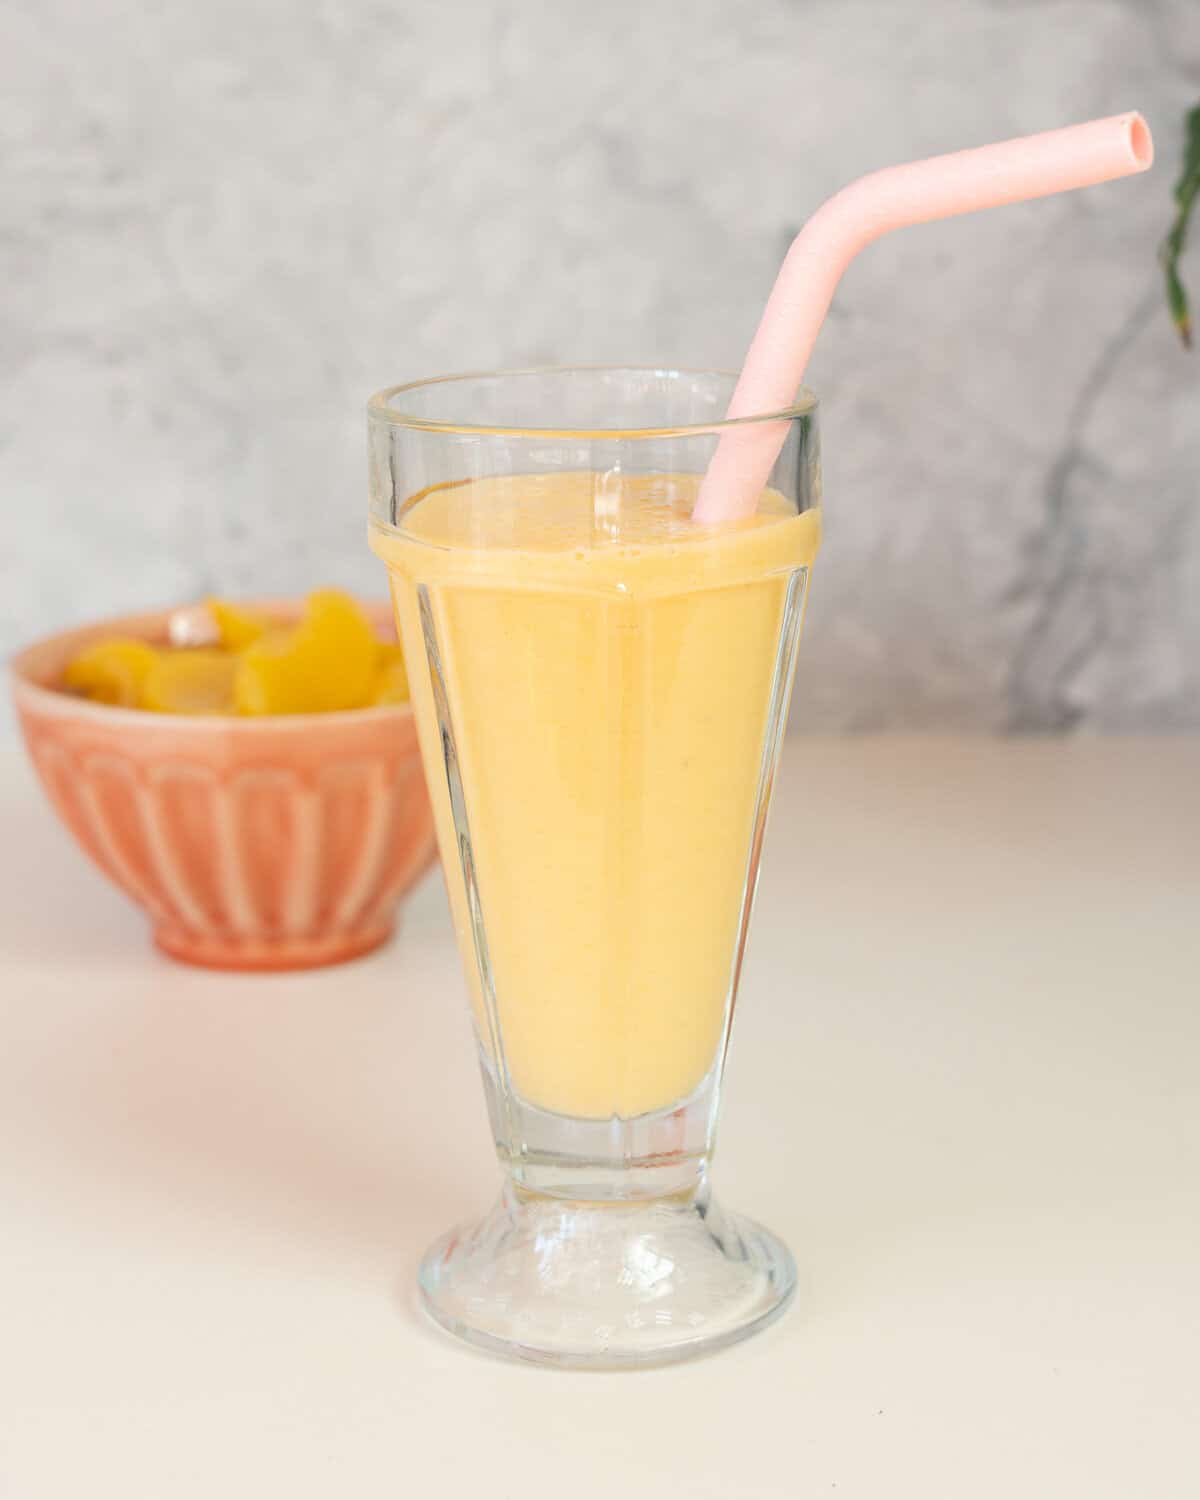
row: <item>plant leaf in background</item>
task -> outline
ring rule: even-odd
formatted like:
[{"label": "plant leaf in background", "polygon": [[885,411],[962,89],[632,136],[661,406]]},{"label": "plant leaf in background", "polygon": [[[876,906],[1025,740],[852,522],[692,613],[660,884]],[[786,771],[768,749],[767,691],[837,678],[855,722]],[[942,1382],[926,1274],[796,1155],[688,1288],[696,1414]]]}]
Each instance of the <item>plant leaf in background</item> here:
[{"label": "plant leaf in background", "polygon": [[1160,249],[1160,257],[1164,272],[1168,307],[1185,347],[1190,347],[1192,329],[1188,298],[1178,270],[1178,262],[1184,250],[1191,211],[1200,189],[1200,104],[1187,114],[1185,125],[1185,148],[1183,169],[1174,189],[1177,208],[1175,219]]}]

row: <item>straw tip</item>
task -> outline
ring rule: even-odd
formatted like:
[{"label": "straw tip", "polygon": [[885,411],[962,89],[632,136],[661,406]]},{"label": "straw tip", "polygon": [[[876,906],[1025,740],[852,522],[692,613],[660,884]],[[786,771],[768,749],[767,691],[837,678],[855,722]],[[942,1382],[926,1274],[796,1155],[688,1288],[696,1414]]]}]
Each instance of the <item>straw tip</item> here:
[{"label": "straw tip", "polygon": [[1152,165],[1154,158],[1154,145],[1150,128],[1141,114],[1135,111],[1120,117],[1126,134],[1126,141],[1137,171],[1145,171]]}]

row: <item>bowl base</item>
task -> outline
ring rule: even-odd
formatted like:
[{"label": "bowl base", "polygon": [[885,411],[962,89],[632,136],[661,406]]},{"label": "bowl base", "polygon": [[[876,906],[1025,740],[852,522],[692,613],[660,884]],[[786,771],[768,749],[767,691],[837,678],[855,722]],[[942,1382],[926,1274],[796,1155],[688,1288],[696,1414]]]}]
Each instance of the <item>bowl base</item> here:
[{"label": "bowl base", "polygon": [[494,1209],[477,1225],[447,1233],[424,1256],[417,1277],[425,1309],[445,1329],[471,1343],[508,1358],[566,1368],[631,1368],[669,1363],[709,1353],[764,1328],[784,1310],[796,1286],[796,1267],[785,1245],[759,1225],[720,1209],[704,1188],[699,1194],[636,1202],[579,1202],[525,1192],[508,1183]]},{"label": "bowl base", "polygon": [[304,969],[336,964],[367,954],[387,941],[394,929],[394,923],[389,921],[360,931],[316,937],[293,936],[267,940],[195,933],[178,927],[162,926],[155,929],[152,939],[160,950],[176,961],[215,969],[265,972]]}]

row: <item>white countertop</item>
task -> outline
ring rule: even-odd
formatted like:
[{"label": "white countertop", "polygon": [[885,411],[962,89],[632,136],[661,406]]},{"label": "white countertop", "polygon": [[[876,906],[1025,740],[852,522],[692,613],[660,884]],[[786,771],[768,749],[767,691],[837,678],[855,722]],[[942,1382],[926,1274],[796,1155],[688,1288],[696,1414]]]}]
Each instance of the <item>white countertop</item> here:
[{"label": "white countertop", "polygon": [[716,1189],[787,1237],[801,1269],[800,1299],[772,1330],[706,1361],[629,1375],[565,1374],[510,1365],[467,1350],[426,1323],[414,1304],[414,1262],[436,1231],[486,1205],[497,1183],[440,883],[430,879],[410,902],[398,942],[346,968],[286,977],[219,976],[175,966],[149,949],[142,919],[83,862],[42,801],[17,750],[0,752],[0,1489],[3,1500],[245,1500],[418,1496],[541,1497],[682,1496],[694,1500],[813,1496],[1171,1500],[1197,1493],[1200,1405],[1200,740],[1061,742],[791,741],[773,823],[730,1067]]}]

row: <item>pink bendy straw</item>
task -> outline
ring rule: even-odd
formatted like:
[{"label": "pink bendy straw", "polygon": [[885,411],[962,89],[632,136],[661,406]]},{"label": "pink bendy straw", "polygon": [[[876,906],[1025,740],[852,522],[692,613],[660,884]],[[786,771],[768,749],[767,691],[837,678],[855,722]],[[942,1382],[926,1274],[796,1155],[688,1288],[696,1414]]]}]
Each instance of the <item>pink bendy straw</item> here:
[{"label": "pink bendy straw", "polygon": [[[789,249],[752,342],[727,413],[729,419],[779,411],[792,404],[837,284],[852,258],[868,244],[892,229],[1107,181],[1148,169],[1154,157],[1150,131],[1139,113],[1125,114],[880,170],[855,180],[822,205],[805,225]],[[753,423],[723,432],[704,479],[692,515],[701,524],[713,524],[752,515],[785,438],[787,423]]]}]

